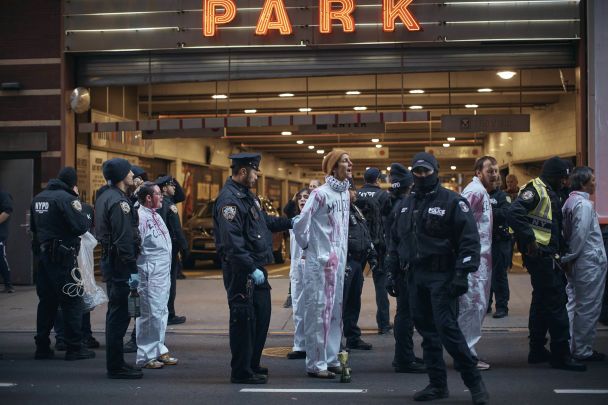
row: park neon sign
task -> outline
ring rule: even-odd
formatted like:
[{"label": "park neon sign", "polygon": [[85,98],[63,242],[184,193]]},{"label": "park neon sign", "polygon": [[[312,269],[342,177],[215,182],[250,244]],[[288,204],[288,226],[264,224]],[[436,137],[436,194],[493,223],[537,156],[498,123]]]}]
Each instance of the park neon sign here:
[{"label": "park neon sign", "polygon": [[[319,30],[320,34],[331,34],[334,22],[340,22],[343,32],[350,33],[355,32],[355,22],[353,14],[356,8],[355,0],[319,0],[318,14]],[[265,0],[255,28],[255,35],[266,36],[270,31],[277,32],[281,35],[292,35],[293,27],[283,0]],[[203,0],[203,36],[208,37],[214,37],[219,26],[226,25],[233,21],[237,15],[238,10],[234,0]],[[397,20],[401,21],[408,31],[420,31],[420,24],[407,8],[414,0],[382,0],[382,23],[384,32],[394,32]]]}]

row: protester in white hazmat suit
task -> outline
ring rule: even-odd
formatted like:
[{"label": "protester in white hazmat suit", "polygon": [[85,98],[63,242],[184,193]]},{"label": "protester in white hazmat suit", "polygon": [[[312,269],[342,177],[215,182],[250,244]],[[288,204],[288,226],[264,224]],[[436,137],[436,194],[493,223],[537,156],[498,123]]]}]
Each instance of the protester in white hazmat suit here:
[{"label": "protester in white hazmat suit", "polygon": [[567,252],[562,258],[562,263],[566,263],[566,275],[568,282],[566,289],[568,297],[567,307],[570,326],[570,345],[572,356],[579,360],[596,361],[601,361],[605,359],[605,355],[592,349],[596,333],[596,325],[600,315],[607,269],[607,259],[597,214],[590,197],[595,191],[595,177],[591,168],[587,167],[579,167],[574,169],[570,178],[572,190],[562,209],[563,213],[563,234],[568,246]]},{"label": "protester in white hazmat suit", "polygon": [[139,230],[141,237],[141,253],[137,260],[137,264],[140,281],[138,292],[140,296],[141,316],[136,319],[136,333],[137,351],[136,364],[145,368],[156,369],[164,366],[177,364],[177,359],[170,357],[168,348],[164,345],[168,314],[167,303],[169,298],[172,243],[167,227],[156,210],[161,207],[162,195],[158,186],[151,182],[145,182],[138,191],[138,199],[140,206],[138,210],[139,220]]},{"label": "protester in white hazmat suit", "polygon": [[342,335],[342,306],[344,274],[346,264],[350,199],[348,191],[348,178],[352,177],[352,163],[347,153],[343,150],[334,150],[325,156],[321,167],[327,176],[325,185],[313,190],[300,215],[293,223],[293,233],[305,256],[304,275],[304,301],[305,309],[304,322],[306,357],[306,369],[309,376],[320,378],[334,378],[336,373],[341,372],[340,364],[337,357]]},{"label": "protester in white hazmat suit", "polygon": [[[306,357],[304,322],[305,307],[303,298],[304,280],[304,267],[305,259],[302,248],[298,245],[293,230],[290,230],[290,241],[291,257],[290,272],[291,292],[293,316],[294,328],[294,341],[292,351],[287,354],[287,358],[292,359],[298,359]],[[310,194],[308,188],[304,188],[297,193],[295,197],[296,209],[296,214],[300,214],[303,209]]]},{"label": "protester in white hazmat suit", "polygon": [[469,284],[467,293],[459,297],[459,310],[458,323],[474,358],[478,360],[477,369],[486,370],[490,367],[486,362],[479,360],[475,347],[481,336],[482,324],[487,311],[491,285],[492,256],[491,251],[493,226],[492,221],[492,212],[488,190],[492,189],[497,181],[498,171],[497,161],[492,156],[485,156],[478,159],[475,164],[475,176],[465,189],[462,194],[468,201],[477,225],[477,229],[480,237],[480,264],[478,270],[468,275]]}]

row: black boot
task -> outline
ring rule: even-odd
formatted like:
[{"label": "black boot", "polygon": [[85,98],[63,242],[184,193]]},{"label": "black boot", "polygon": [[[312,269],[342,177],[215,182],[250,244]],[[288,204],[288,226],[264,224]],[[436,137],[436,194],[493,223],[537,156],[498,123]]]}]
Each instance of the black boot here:
[{"label": "black boot", "polygon": [[80,349],[76,351],[68,350],[65,355],[65,360],[67,361],[71,361],[88,359],[95,358],[95,352],[87,349],[85,348],[80,348]]},{"label": "black boot", "polygon": [[538,348],[531,348],[528,357],[528,364],[537,364],[547,362],[551,359],[551,352],[544,347]]},{"label": "black boot", "polygon": [[430,401],[438,399],[447,398],[449,397],[449,392],[447,387],[438,387],[430,384],[422,390],[413,395],[413,399],[416,401]]},{"label": "black boot", "polygon": [[470,388],[472,399],[472,403],[475,405],[484,405],[489,404],[489,394],[486,388],[484,383],[480,380],[476,386]]},{"label": "black boot", "polygon": [[551,358],[550,363],[552,368],[560,369],[568,371],[577,371],[581,372],[586,371],[587,368],[586,365],[576,360],[569,355],[565,355],[560,357],[555,358],[555,357]]}]

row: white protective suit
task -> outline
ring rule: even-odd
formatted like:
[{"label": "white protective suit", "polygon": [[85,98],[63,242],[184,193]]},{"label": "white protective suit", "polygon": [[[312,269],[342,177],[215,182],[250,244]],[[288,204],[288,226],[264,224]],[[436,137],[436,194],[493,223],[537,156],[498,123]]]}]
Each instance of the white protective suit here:
[{"label": "white protective suit", "polygon": [[305,344],[304,321],[305,307],[303,298],[304,280],[304,260],[303,251],[297,242],[293,230],[290,230],[290,249],[291,253],[290,276],[292,304],[294,328],[294,334],[293,351],[306,351]]},{"label": "white protective suit", "polygon": [[171,284],[170,277],[172,245],[168,229],[159,214],[155,210],[140,206],[138,210],[139,220],[139,229],[142,241],[141,253],[137,260],[138,272],[141,280],[138,289],[141,307],[141,316],[136,319],[136,339],[138,347],[136,361],[140,366],[169,352],[164,343],[168,316],[167,306]]},{"label": "white protective suit", "polygon": [[563,206],[563,234],[568,246],[568,253],[562,257],[562,263],[572,262],[572,268],[566,275],[568,282],[566,289],[568,297],[567,309],[569,314],[571,340],[570,344],[572,356],[580,359],[591,356],[593,352],[593,344],[596,333],[596,324],[600,315],[607,270],[607,259],[597,214],[587,192],[573,191]]},{"label": "white protective suit", "polygon": [[304,299],[305,307],[304,324],[307,372],[315,373],[326,370],[328,366],[339,366],[338,355],[342,334],[342,309],[344,274],[346,264],[350,200],[348,190],[348,181],[340,182],[331,176],[328,176],[324,185],[312,191],[299,217],[294,220],[293,231],[298,244],[303,248],[306,258],[304,268]]},{"label": "white protective suit", "polygon": [[493,219],[489,195],[479,178],[474,177],[464,190],[462,194],[469,202],[471,210],[476,222],[481,244],[480,263],[478,270],[468,275],[469,284],[467,293],[459,297],[459,310],[458,323],[473,356],[477,357],[475,346],[480,339],[482,324],[487,311],[491,285],[492,256],[491,252]]}]

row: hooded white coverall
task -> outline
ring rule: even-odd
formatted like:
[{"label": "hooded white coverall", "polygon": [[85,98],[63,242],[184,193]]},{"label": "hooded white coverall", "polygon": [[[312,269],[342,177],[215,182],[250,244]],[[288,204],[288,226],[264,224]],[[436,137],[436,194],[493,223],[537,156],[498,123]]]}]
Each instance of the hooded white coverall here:
[{"label": "hooded white coverall", "polygon": [[477,357],[475,346],[481,337],[481,330],[483,321],[487,312],[491,283],[492,257],[491,253],[493,220],[489,195],[478,177],[474,177],[464,190],[462,194],[468,201],[475,219],[480,239],[481,250],[480,255],[480,264],[477,271],[468,274],[468,289],[467,293],[459,297],[459,313],[458,320],[459,326],[465,338],[473,356]]},{"label": "hooded white coverall", "polygon": [[172,245],[168,229],[159,214],[155,210],[140,206],[138,210],[139,220],[139,229],[142,241],[141,253],[137,260],[138,272],[141,280],[138,290],[140,296],[141,316],[136,319],[136,339],[138,347],[136,359],[136,364],[142,365],[161,356],[169,351],[164,343],[168,316],[167,306],[171,284],[170,277]]},{"label": "hooded white coverall", "polygon": [[313,190],[300,215],[294,220],[293,231],[297,242],[304,250],[305,259],[304,270],[304,327],[306,354],[306,371],[314,373],[325,370],[329,366],[339,366],[338,355],[342,334],[342,309],[344,274],[346,264],[350,200],[348,190],[348,181],[340,182],[329,175],[324,185]]},{"label": "hooded white coverall", "polygon": [[562,258],[563,263],[572,262],[571,271],[566,272],[568,283],[566,289],[568,297],[567,307],[570,324],[570,346],[572,355],[576,358],[583,359],[593,354],[593,344],[596,333],[596,325],[600,315],[607,269],[607,259],[597,214],[587,192],[576,191],[571,192],[562,209],[563,213],[563,234],[568,246],[568,252]]},{"label": "hooded white coverall", "polygon": [[294,328],[294,336],[293,351],[306,351],[305,344],[304,321],[305,307],[303,298],[304,282],[304,264],[305,262],[302,248],[297,243],[293,230],[290,230],[290,245],[291,253],[290,276],[292,304]]}]

